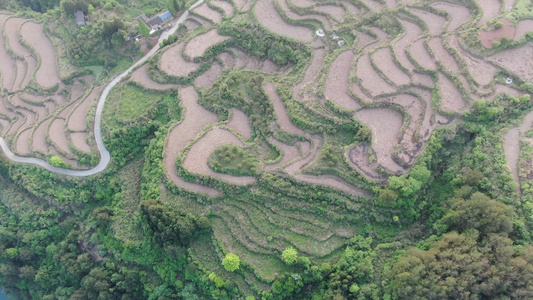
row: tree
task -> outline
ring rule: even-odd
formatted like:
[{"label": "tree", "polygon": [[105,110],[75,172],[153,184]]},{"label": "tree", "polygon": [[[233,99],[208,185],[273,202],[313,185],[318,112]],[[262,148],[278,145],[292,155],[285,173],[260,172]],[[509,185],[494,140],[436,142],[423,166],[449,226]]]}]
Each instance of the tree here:
[{"label": "tree", "polygon": [[222,264],[226,270],[232,272],[240,268],[240,259],[237,255],[232,253],[228,253],[225,257],[222,262]]},{"label": "tree", "polygon": [[147,38],[150,36],[150,27],[143,22],[144,21],[139,21],[138,26],[137,24],[136,28],[139,32],[140,35]]},{"label": "tree", "polygon": [[297,250],[292,247],[288,247],[290,248],[285,249],[282,254],[282,258],[285,263],[289,265],[293,264],[296,260],[298,252],[297,251]]}]

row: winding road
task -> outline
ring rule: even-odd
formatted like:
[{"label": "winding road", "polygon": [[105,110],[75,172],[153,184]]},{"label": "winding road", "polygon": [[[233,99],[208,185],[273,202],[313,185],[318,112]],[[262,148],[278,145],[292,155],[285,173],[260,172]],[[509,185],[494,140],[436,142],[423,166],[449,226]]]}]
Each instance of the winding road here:
[{"label": "winding road", "polygon": [[97,146],[101,156],[100,161],[97,166],[92,169],[86,170],[73,170],[56,167],[41,159],[33,157],[24,157],[14,154],[9,148],[5,140],[0,136],[0,146],[8,159],[18,163],[26,163],[40,166],[51,172],[71,176],[84,177],[93,175],[104,171],[110,162],[110,154],[104,145],[101,133],[101,124],[102,114],[106,100],[110,91],[114,87],[135,68],[143,63],[157,52],[160,48],[159,44],[177,30],[179,24],[183,23],[188,16],[190,10],[201,4],[205,0],[199,0],[189,7],[180,17],[172,28],[162,33],[159,39],[159,43],[151,49],[148,53],[129,68],[115,78],[106,86],[99,99],[95,115],[94,130],[94,134]]}]

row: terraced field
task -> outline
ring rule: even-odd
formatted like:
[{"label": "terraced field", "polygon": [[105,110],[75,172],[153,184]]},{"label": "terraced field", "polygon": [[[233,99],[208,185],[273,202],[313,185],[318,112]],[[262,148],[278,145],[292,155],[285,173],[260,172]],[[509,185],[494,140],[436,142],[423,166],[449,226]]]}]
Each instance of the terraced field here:
[{"label": "terraced field", "polygon": [[[241,257],[258,278],[269,281],[292,268],[279,260],[279,253],[289,246],[316,261],[325,261],[335,256],[356,232],[355,226],[364,213],[359,210],[374,196],[370,188],[373,183],[386,182],[389,176],[406,174],[418,160],[435,130],[463,117],[477,99],[492,99],[502,93],[521,95],[516,85],[502,83],[497,77],[504,75],[518,81],[533,82],[533,46],[529,43],[501,51],[489,50],[500,35],[505,36],[511,28],[517,41],[533,30],[531,20],[523,20],[516,24],[504,23],[503,34],[490,23],[501,16],[500,1],[484,1],[478,14],[473,14],[473,8],[454,2],[433,1],[425,6],[416,1],[376,0],[351,1],[285,0],[212,0],[197,6],[188,18],[177,42],[162,49],[151,61],[135,70],[127,82],[120,83],[119,87],[148,94],[177,95],[172,105],[180,106],[181,119],[172,120],[165,138],[160,167],[164,170],[160,188],[162,201],[189,209],[208,215],[213,223],[214,244]],[[43,157],[56,155],[73,168],[89,168],[80,163],[80,153],[97,156],[90,113],[101,91],[92,74],[80,77],[65,85],[57,70],[53,48],[39,24],[23,19],[0,14],[0,22],[3,35],[0,46],[0,71],[3,89],[0,110],[1,135],[17,155]],[[208,167],[209,156],[225,145],[239,146],[256,158],[260,169],[255,175],[223,174]],[[517,139],[524,138],[518,129],[512,129],[504,138],[508,161],[517,179]],[[468,30],[476,27],[481,38],[473,48],[464,39]],[[126,111],[132,108],[129,100],[117,96],[113,107]],[[268,37],[268,47],[260,47],[258,32]],[[317,197],[303,197],[300,190],[313,191]],[[44,91],[39,96],[26,87],[34,86]],[[369,137],[354,137],[362,129],[367,129]]]},{"label": "terraced field", "polygon": [[[492,99],[501,93],[520,95],[521,91],[495,81],[500,72],[528,80],[532,67],[513,64],[511,57],[522,57],[530,52],[530,44],[483,58],[482,49],[469,50],[461,33],[472,26],[479,26],[480,32],[489,30],[488,22],[499,17],[500,4],[497,0],[484,3],[479,15],[473,17],[471,8],[457,3],[433,1],[429,6],[419,6],[413,1],[381,1],[365,0],[356,4],[344,0],[337,5],[310,0],[276,0],[234,1],[231,7],[225,1],[212,1],[198,7],[188,21],[198,33],[190,32],[183,41],[165,50],[159,59],[160,72],[177,77],[194,76],[193,87],[179,87],[179,98],[185,110],[182,121],[170,130],[166,140],[164,161],[167,177],[180,189],[217,198],[229,193],[233,199],[211,205],[209,210],[215,225],[214,237],[219,238],[221,247],[235,253],[248,262],[261,277],[271,280],[284,267],[272,255],[291,245],[316,260],[324,259],[339,249],[353,232],[346,232],[325,220],[312,219],[304,203],[295,199],[259,199],[253,203],[228,191],[246,185],[253,191],[261,186],[262,176],[285,176],[297,184],[335,191],[352,200],[352,205],[372,196],[361,180],[382,182],[392,175],[406,174],[417,161],[435,129],[462,117],[478,98]],[[281,66],[234,43],[237,38],[223,35],[218,31],[224,22],[235,22],[239,13],[252,17],[250,22],[259,25],[268,32],[305,45],[310,53],[302,68]],[[337,169],[325,168],[324,152],[333,136],[325,131],[307,130],[298,114],[311,114],[318,119],[325,118],[336,124],[346,117],[370,128],[371,140],[335,148],[338,152]],[[242,177],[218,173],[207,167],[207,157],[218,147],[226,144],[240,145],[261,160],[262,172],[254,177]],[[252,109],[246,85],[226,81],[220,74],[249,74],[242,77],[262,76],[262,84],[253,83],[249,89],[261,94],[272,116],[268,122],[269,134],[264,138]],[[241,85],[238,94],[248,104],[231,106],[223,113],[203,104],[204,97],[222,86]],[[347,21],[368,16],[378,12],[386,14],[397,21],[393,31],[376,23],[367,25],[357,23],[356,29],[348,32],[343,29]],[[517,40],[531,29],[526,22],[518,24]],[[231,46],[212,54],[208,51],[228,41]],[[201,64],[206,62],[211,65],[200,73]],[[142,82],[145,75],[136,75],[136,82]],[[332,111],[329,107],[342,111],[342,116]],[[200,207],[200,203],[190,203],[190,207]],[[393,10],[399,7],[407,8],[399,12]],[[319,28],[325,32],[319,35]]]},{"label": "terraced field", "polygon": [[0,27],[3,37],[0,44],[0,70],[3,92],[0,96],[1,135],[15,154],[28,157],[49,158],[51,154],[58,157],[66,164],[62,165],[76,169],[87,169],[91,167],[86,155],[83,160],[77,153],[84,153],[91,156],[98,156],[93,136],[92,117],[87,118],[89,108],[94,104],[99,95],[99,90],[94,87],[94,77],[90,75],[74,78],[68,85],[62,81],[57,68],[57,60],[54,47],[45,33],[41,24],[25,19],[2,14],[0,18]]}]

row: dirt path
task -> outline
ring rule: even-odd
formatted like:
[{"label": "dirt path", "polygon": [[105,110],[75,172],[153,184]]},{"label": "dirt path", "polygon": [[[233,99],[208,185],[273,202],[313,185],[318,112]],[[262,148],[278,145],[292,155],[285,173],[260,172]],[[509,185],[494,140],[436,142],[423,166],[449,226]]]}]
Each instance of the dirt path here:
[{"label": "dirt path", "polygon": [[331,64],[326,81],[324,94],[325,94],[326,99],[345,109],[352,110],[360,108],[361,106],[356,100],[352,98],[348,92],[349,78],[350,73],[355,55],[350,49],[338,55],[336,59]]},{"label": "dirt path", "polygon": [[218,120],[218,116],[208,111],[197,103],[198,95],[194,87],[190,86],[179,90],[179,96],[184,110],[183,121],[170,130],[165,143],[165,150],[164,163],[167,174],[172,181],[179,187],[195,193],[204,193],[213,196],[220,195],[221,192],[212,188],[196,184],[186,182],[177,174],[176,163],[178,157],[180,153],[187,145],[191,141],[200,133],[205,126],[214,123]]},{"label": "dirt path", "polygon": [[228,144],[240,146],[244,145],[237,136],[227,130],[219,128],[213,128],[196,142],[194,143],[188,152],[183,163],[183,167],[194,173],[206,175],[223,180],[232,184],[241,185],[248,185],[256,182],[256,178],[249,176],[233,176],[226,174],[217,173],[208,167],[207,163],[210,155],[220,146]]}]

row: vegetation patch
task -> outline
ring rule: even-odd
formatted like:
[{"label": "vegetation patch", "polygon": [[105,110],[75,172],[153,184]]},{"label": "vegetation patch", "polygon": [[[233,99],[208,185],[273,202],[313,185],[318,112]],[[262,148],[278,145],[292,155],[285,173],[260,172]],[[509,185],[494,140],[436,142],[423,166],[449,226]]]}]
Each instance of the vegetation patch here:
[{"label": "vegetation patch", "polygon": [[210,168],[216,172],[239,176],[254,176],[260,173],[259,161],[248,151],[243,148],[243,147],[235,145],[224,145],[215,149],[215,151],[209,156],[208,165]]}]

